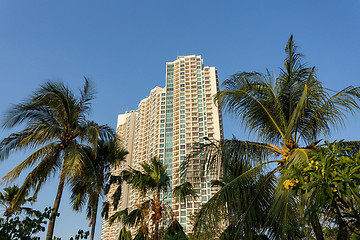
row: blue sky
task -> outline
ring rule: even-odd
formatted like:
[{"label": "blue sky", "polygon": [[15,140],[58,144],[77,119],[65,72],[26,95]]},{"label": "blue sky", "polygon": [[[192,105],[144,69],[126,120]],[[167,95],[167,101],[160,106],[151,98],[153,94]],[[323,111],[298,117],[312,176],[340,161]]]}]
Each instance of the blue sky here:
[{"label": "blue sky", "polygon": [[[116,125],[117,114],[136,108],[139,101],[147,96],[152,88],[157,85],[163,87],[165,83],[165,62],[175,60],[177,55],[197,54],[203,56],[205,65],[215,66],[218,70],[220,83],[237,71],[263,71],[267,68],[277,74],[284,58],[284,47],[290,34],[294,34],[295,40],[310,66],[317,66],[319,79],[329,88],[339,90],[349,85],[360,85],[359,71],[360,67],[360,0],[337,1],[250,0],[236,1],[117,1],[112,0],[100,1],[86,0],[68,1],[32,0],[28,1],[0,0],[0,114],[4,113],[12,103],[18,103],[46,80],[62,80],[74,89],[82,87],[84,75],[93,80],[98,90],[97,98],[94,102],[91,119],[103,124]],[[67,194],[65,194],[60,207],[61,215],[56,224],[55,235],[64,239],[74,236],[79,228],[88,229],[84,213],[75,213],[71,211]],[[53,204],[57,183],[57,177],[42,189],[35,207],[42,208]],[[343,130],[335,132],[330,138],[359,139],[360,128],[356,118],[351,117]],[[225,136],[230,137],[234,134],[239,138],[246,139],[244,131],[234,119],[226,117],[224,122]],[[20,162],[27,155],[23,153],[14,155],[0,164],[0,177]],[[101,220],[98,219],[96,239],[100,239]],[[11,132],[3,129],[0,133],[1,138],[6,137]]]}]

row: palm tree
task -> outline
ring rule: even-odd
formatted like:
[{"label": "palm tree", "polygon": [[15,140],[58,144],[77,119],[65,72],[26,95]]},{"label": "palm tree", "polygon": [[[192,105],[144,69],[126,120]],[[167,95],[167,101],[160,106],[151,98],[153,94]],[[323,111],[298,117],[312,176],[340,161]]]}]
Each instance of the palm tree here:
[{"label": "palm tree", "polygon": [[46,239],[52,239],[55,221],[64,187],[65,181],[70,174],[75,175],[84,163],[83,159],[85,155],[82,147],[85,143],[91,146],[96,146],[99,137],[107,137],[112,135],[113,131],[105,125],[100,125],[86,119],[90,109],[90,102],[94,97],[94,89],[85,77],[85,83],[78,98],[63,82],[57,82],[49,81],[44,84],[22,103],[14,105],[7,113],[3,122],[4,128],[12,128],[16,126],[24,126],[23,130],[14,133],[1,141],[0,146],[0,158],[4,159],[8,157],[10,153],[22,150],[38,149],[2,178],[6,182],[12,181],[17,178],[24,169],[32,167],[32,171],[28,174],[23,184],[14,200],[16,202],[22,199],[29,189],[35,190],[34,197],[36,195],[44,183],[53,175],[60,170],[59,181],[56,197],[54,202],[52,216],[49,222]]},{"label": "palm tree", "polygon": [[[197,240],[205,236],[218,238],[222,240],[233,239],[268,239],[266,238],[261,238],[263,231],[273,232],[275,225],[265,228],[266,218],[269,211],[270,203],[276,188],[275,181],[275,175],[262,173],[261,171],[250,173],[257,173],[244,175],[253,168],[250,163],[241,159],[241,153],[230,145],[237,145],[238,141],[235,139],[232,140],[224,140],[217,142],[210,141],[211,143],[200,148],[206,147],[208,158],[217,157],[221,163],[221,170],[219,180],[212,181],[212,187],[217,187],[220,189],[209,201],[202,205],[201,209],[197,212],[194,227],[194,234]],[[243,181],[241,186],[232,186],[232,182],[243,175]],[[231,191],[233,195],[227,196],[223,191]]]},{"label": "palm tree", "polygon": [[100,200],[104,197],[104,193],[105,187],[110,176],[110,167],[119,165],[124,159],[128,152],[122,149],[116,139],[113,139],[105,141],[100,139],[97,144],[97,148],[93,149],[88,147],[84,147],[89,163],[85,165],[83,170],[81,170],[79,174],[70,180],[72,185],[72,194],[71,198],[73,203],[73,209],[78,211],[82,209],[85,204],[87,204],[87,217],[90,221],[91,231],[90,239],[93,240],[94,238],[95,229],[98,205]]},{"label": "palm tree", "polygon": [[[151,231],[152,239],[157,240],[162,237],[163,233],[159,231],[160,225],[164,226],[164,221],[168,218],[173,225],[176,221],[171,208],[165,201],[168,196],[172,193],[175,198],[184,201],[188,197],[196,197],[196,194],[190,183],[186,182],[174,188],[172,192],[169,191],[171,180],[166,171],[166,165],[164,165],[156,158],[151,158],[150,163],[144,162],[139,165],[142,167],[140,171],[132,168],[124,169],[119,176],[112,176],[111,183],[120,183],[125,182],[129,184],[132,188],[138,190],[144,201],[139,203],[133,211],[129,212],[128,208],[117,212],[109,218],[109,223],[111,224],[117,220],[120,220],[125,226],[134,227],[138,227],[138,232],[135,239],[146,239]],[[151,225],[152,227],[152,231],[149,230]]]},{"label": "palm tree", "polygon": [[[279,176],[282,170],[287,169],[293,165],[306,160],[310,153],[320,141],[320,137],[327,137],[332,130],[342,126],[346,117],[345,113],[353,113],[359,110],[360,88],[350,86],[338,92],[324,88],[322,83],[317,79],[315,67],[311,68],[305,66],[302,60],[303,55],[298,53],[291,34],[285,48],[286,58],[277,78],[268,72],[264,74],[256,72],[243,72],[234,74],[221,85],[225,88],[215,96],[215,100],[223,110],[235,116],[246,129],[249,134],[254,134],[261,142],[234,140],[230,143],[219,144],[226,149],[219,152],[218,160],[224,162],[224,158],[219,155],[223,152],[237,153],[237,160],[249,163],[251,168],[228,183],[214,196],[218,199],[217,203],[228,208],[232,207],[230,199],[239,199],[243,197],[250,197],[249,202],[255,203],[259,193],[248,196],[238,195],[238,191],[232,189],[241,189],[244,184],[248,183],[249,176],[257,176],[264,173],[270,176]],[[278,179],[277,188],[274,193],[268,215],[268,224],[277,223],[277,233],[286,238],[291,239],[297,227],[296,208],[298,200],[284,187],[282,179]],[[317,224],[317,220],[315,216],[311,221],[314,231],[318,239],[323,239],[321,230]],[[360,142],[343,142],[360,147]],[[243,218],[237,225],[245,223]],[[266,178],[262,181],[267,181],[272,178]],[[230,155],[225,157],[235,157]]]},{"label": "palm tree", "polygon": [[31,208],[27,207],[23,207],[21,206],[28,202],[32,202],[34,200],[31,198],[26,198],[27,194],[19,201],[17,202],[17,206],[12,206],[12,202],[19,190],[19,187],[16,185],[10,187],[4,188],[4,193],[0,193],[0,204],[4,209],[4,216],[6,217],[6,221],[7,223],[9,219],[14,213],[25,211],[32,214],[33,210]]}]

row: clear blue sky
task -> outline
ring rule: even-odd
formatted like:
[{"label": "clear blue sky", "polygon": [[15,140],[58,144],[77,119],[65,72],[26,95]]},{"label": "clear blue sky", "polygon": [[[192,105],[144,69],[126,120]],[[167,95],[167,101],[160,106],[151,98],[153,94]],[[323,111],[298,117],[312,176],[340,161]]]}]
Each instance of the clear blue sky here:
[{"label": "clear blue sky", "polygon": [[[263,0],[223,1],[119,1],[65,0],[61,1],[35,0],[28,1],[0,0],[0,111],[1,115],[12,103],[18,103],[48,78],[62,80],[75,89],[81,87],[84,75],[93,80],[98,90],[91,117],[95,121],[115,127],[117,115],[131,109],[135,109],[140,100],[147,96],[154,86],[165,86],[165,62],[175,60],[177,55],[197,54],[203,56],[206,65],[215,66],[218,70],[220,82],[238,71],[265,71],[266,67],[277,74],[284,58],[284,47],[289,36],[293,33],[296,41],[309,64],[317,67],[320,80],[329,88],[339,90],[349,85],[360,85],[360,0],[334,1],[292,0],[276,1]],[[74,236],[79,228],[87,230],[87,221],[84,213],[77,214],[72,212],[68,200],[68,194],[64,194],[60,208],[61,215],[56,224],[55,235],[64,239]],[[56,178],[44,187],[34,207],[42,208],[53,204],[58,179]],[[331,138],[359,139],[360,128],[357,120],[351,117],[344,129],[334,134]],[[239,138],[246,139],[244,132],[234,119],[226,118],[224,124],[225,136],[230,137],[233,133]],[[21,161],[27,154],[16,154],[0,164],[0,177]],[[101,219],[98,220],[96,237],[100,239]],[[0,138],[8,135],[10,131],[0,131]]]}]

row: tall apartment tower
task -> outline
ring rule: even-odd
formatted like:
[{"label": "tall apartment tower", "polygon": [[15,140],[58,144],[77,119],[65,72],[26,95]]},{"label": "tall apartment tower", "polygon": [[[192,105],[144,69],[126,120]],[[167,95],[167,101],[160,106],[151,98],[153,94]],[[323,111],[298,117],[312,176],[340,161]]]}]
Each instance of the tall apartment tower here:
[{"label": "tall apartment tower", "polygon": [[[165,200],[171,205],[175,215],[187,233],[193,230],[190,221],[190,216],[204,203],[211,197],[214,192],[210,183],[216,176],[206,171],[205,158],[204,154],[191,158],[185,175],[180,175],[181,164],[186,161],[186,157],[198,143],[206,143],[208,138],[218,140],[223,138],[222,118],[219,110],[213,101],[213,96],[219,89],[217,71],[214,67],[203,66],[202,56],[190,55],[188,56],[178,56],[176,61],[166,63],[166,84],[165,88],[156,87],[151,91],[149,96],[141,101],[137,109],[118,116],[117,132],[122,140],[122,144],[129,152],[125,165],[118,168],[113,168],[113,174],[117,174],[128,165],[140,171],[140,163],[148,160],[152,157],[156,156],[166,164],[168,173],[171,177],[172,187],[179,185],[185,181],[191,182],[199,197],[194,200],[190,200],[186,203],[178,203],[170,196]],[[125,186],[120,200],[119,209],[132,208],[139,202],[141,198],[136,191]],[[120,224],[114,224],[110,227],[104,220],[101,240],[115,240],[120,230]]]}]

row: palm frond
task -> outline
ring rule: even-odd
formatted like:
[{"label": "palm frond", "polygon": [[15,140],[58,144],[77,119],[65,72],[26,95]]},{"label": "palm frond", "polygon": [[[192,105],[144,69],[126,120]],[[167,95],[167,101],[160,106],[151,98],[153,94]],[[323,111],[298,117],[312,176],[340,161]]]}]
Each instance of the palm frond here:
[{"label": "palm frond", "polygon": [[15,198],[14,197],[13,204],[15,205],[26,195],[29,190],[34,190],[34,197],[36,198],[38,192],[42,186],[47,180],[49,178],[54,176],[56,172],[61,166],[61,160],[60,162],[61,155],[59,152],[55,152],[52,154],[50,154],[44,157],[40,163],[28,174],[24,182]]},{"label": "palm frond", "polygon": [[343,147],[349,147],[350,149],[345,151],[346,154],[350,155],[358,153],[360,150],[360,141],[341,141],[341,142],[340,146]]},{"label": "palm frond", "polygon": [[107,214],[109,214],[110,204],[108,201],[104,201],[106,202],[103,202],[102,208],[101,215],[104,219],[108,219],[109,215]]},{"label": "palm frond", "polygon": [[80,102],[80,106],[81,112],[83,112],[87,113],[90,109],[90,101],[94,99],[95,97],[96,91],[91,81],[90,81],[84,76],[85,83],[82,90],[80,91],[81,95],[81,97],[79,101]]},{"label": "palm frond", "polygon": [[241,120],[241,122],[246,128],[249,133],[255,132],[264,140],[270,142],[274,142],[284,137],[285,124],[283,116],[279,111],[273,111],[272,107],[276,107],[281,110],[275,95],[266,77],[260,73],[252,72],[253,73],[243,72],[234,75],[223,83],[224,90],[216,94],[215,99],[222,109],[233,114]]},{"label": "palm frond", "polygon": [[187,198],[190,198],[194,200],[199,197],[198,196],[196,192],[193,188],[192,184],[189,182],[184,182],[184,183],[180,185],[175,187],[173,190],[173,195],[176,200],[176,201],[180,202],[181,201],[186,203]]},{"label": "palm frond", "polygon": [[66,160],[64,163],[64,172],[66,176],[62,176],[64,177],[68,176],[70,178],[75,178],[80,175],[84,172],[86,172],[90,173],[90,171],[85,171],[85,169],[90,169],[88,168],[94,167],[93,166],[85,148],[74,141],[71,141],[68,145],[64,152],[64,153]]},{"label": "palm frond", "polygon": [[40,146],[41,148],[45,144],[47,144],[52,141],[57,140],[53,136],[59,133],[56,131],[52,131],[56,129],[50,127],[36,126],[32,126],[19,132],[11,134],[0,142],[0,160],[6,159],[12,153],[17,151],[28,150],[32,150]]},{"label": "palm frond", "polygon": [[[196,216],[196,220],[194,226],[194,230],[195,234],[199,234],[203,228],[209,228],[208,224],[213,224],[209,227],[215,229],[220,225],[224,223],[222,219],[229,219],[226,221],[233,221],[230,216],[233,214],[233,211],[237,212],[236,216],[247,214],[247,216],[254,216],[250,210],[256,206],[256,200],[257,201],[262,201],[258,191],[269,191],[271,192],[274,172],[269,176],[265,177],[266,181],[263,181],[261,175],[263,171],[262,167],[260,166],[245,171],[240,175],[236,177],[219,190],[208,202],[204,204]],[[260,185],[256,187],[258,180]],[[257,206],[261,206],[260,202]],[[263,207],[264,203],[262,203]]]},{"label": "palm frond", "polygon": [[[37,161],[46,159],[47,160],[51,160],[51,158],[55,158],[54,160],[56,161],[56,157],[60,151],[56,150],[58,149],[58,144],[54,142],[43,147],[36,151],[27,158],[21,163],[8,173],[0,180],[3,182],[8,183],[13,181],[20,175],[23,170],[30,167],[34,165]],[[60,163],[56,162],[56,166]]]},{"label": "palm frond", "polygon": [[121,221],[119,222],[125,223],[128,217],[129,213],[127,208],[125,209],[124,209],[120,211],[118,211],[112,215],[112,216],[108,218],[108,222],[111,226],[115,221]]},{"label": "palm frond", "polygon": [[300,220],[300,213],[298,212],[297,203],[298,200],[294,197],[290,191],[284,188],[282,182],[280,182],[277,190],[272,200],[273,200],[270,207],[269,214],[267,220],[267,226],[273,226],[269,229],[271,229],[270,236],[282,236],[288,239],[298,239],[302,237],[301,231]]},{"label": "palm frond", "polygon": [[131,232],[127,230],[126,231],[126,227],[124,227],[120,230],[117,240],[132,240]]},{"label": "palm frond", "polygon": [[295,136],[292,135],[295,133],[295,135],[298,128],[297,125],[299,124],[299,120],[301,120],[304,116],[306,105],[308,98],[308,90],[310,82],[313,78],[312,75],[315,70],[315,68],[313,68],[309,75],[307,80],[303,88],[303,91],[301,97],[299,98],[295,108],[294,109],[291,114],[291,116],[287,125],[285,132],[285,140],[292,138],[295,139]]},{"label": "palm frond", "polygon": [[[307,109],[307,116],[303,122],[302,126],[299,131],[298,139],[302,138],[307,140],[307,143],[317,140],[317,137],[321,134],[325,136],[329,135],[331,129],[336,128],[343,126],[345,121],[347,117],[345,113],[354,113],[360,110],[359,104],[358,103],[360,99],[360,88],[358,87],[349,86],[342,90],[330,96],[328,92],[322,91],[317,94],[317,96],[313,96],[312,101],[309,105]],[[323,96],[318,96],[321,94]]]},{"label": "palm frond", "polygon": [[[182,163],[181,168],[181,173],[184,174],[191,162],[192,158],[201,154],[205,155],[207,170],[213,170],[218,171],[221,169],[232,169],[233,165],[239,162],[245,163],[249,166],[255,166],[259,164],[263,164],[271,155],[276,154],[281,154],[282,150],[271,144],[261,143],[249,141],[244,141],[238,140],[234,137],[233,139],[229,140],[227,139],[214,142],[207,144],[200,145],[199,147],[194,149],[192,153],[187,156],[186,160]],[[238,166],[245,167],[245,164],[237,165]],[[224,173],[227,174],[226,170]]]}]

